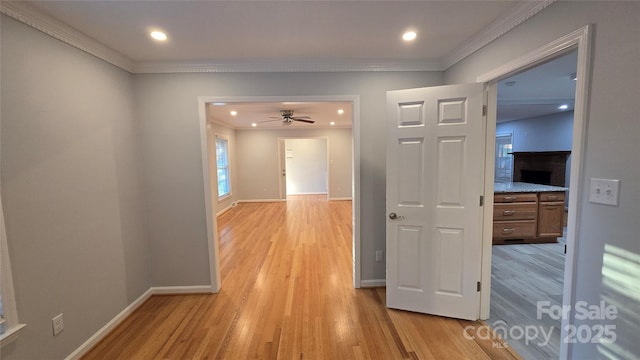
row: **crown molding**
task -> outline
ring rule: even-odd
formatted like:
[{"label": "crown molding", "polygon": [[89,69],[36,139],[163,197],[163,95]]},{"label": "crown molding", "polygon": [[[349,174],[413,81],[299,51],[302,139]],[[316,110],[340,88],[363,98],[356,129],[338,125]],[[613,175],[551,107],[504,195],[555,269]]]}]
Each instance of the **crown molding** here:
[{"label": "crown molding", "polygon": [[110,48],[103,45],[94,39],[87,36],[75,29],[23,2],[19,1],[0,1],[0,12],[37,30],[76,48],[101,59],[111,64],[130,72],[133,70],[133,62],[126,57]]},{"label": "crown molding", "polygon": [[504,16],[471,38],[447,56],[442,59],[442,63],[445,70],[457,63],[498,38],[543,10],[557,0],[543,0],[539,1],[523,1],[522,4],[510,13]]},{"label": "crown molding", "polygon": [[374,72],[397,71],[443,71],[480,49],[541,11],[557,0],[541,0],[539,1],[525,1],[513,11],[467,41],[460,47],[444,58],[433,60],[424,59],[418,60],[382,60],[366,59],[332,60],[322,61],[315,59],[311,61],[300,59],[283,61],[269,60],[206,62],[135,62],[116,51],[104,45],[22,1],[0,1],[0,12],[12,18],[63,42],[99,58],[131,73],[217,73],[256,72]]},{"label": "crown molding", "polygon": [[292,60],[257,60],[249,61],[243,60],[219,62],[141,62],[134,64],[133,73],[224,73],[247,72],[374,72],[397,71],[440,71],[444,70],[441,63],[437,61],[421,60],[374,60],[370,59],[334,60],[321,61],[317,59],[311,61],[302,59]]}]

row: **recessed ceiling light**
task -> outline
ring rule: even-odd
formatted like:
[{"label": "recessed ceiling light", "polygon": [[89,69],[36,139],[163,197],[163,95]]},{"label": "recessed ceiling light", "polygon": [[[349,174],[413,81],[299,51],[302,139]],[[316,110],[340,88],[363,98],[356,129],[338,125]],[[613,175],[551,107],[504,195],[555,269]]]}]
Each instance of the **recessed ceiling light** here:
[{"label": "recessed ceiling light", "polygon": [[330,122],[330,125],[333,126],[335,125],[335,122],[331,121],[333,122]]},{"label": "recessed ceiling light", "polygon": [[412,31],[406,31],[402,36],[403,40],[406,41],[411,41],[415,40],[417,36],[416,32]]},{"label": "recessed ceiling light", "polygon": [[233,110],[234,111],[230,111],[231,116],[236,116],[237,115],[237,111]]},{"label": "recessed ceiling light", "polygon": [[559,106],[558,109],[563,110],[568,109],[568,105],[567,104],[563,104]]},{"label": "recessed ceiling light", "polygon": [[167,39],[167,35],[164,33],[160,31],[152,31],[150,34],[151,37],[156,40],[161,41],[166,41]]},{"label": "recessed ceiling light", "polygon": [[338,110],[337,111],[338,114],[343,114],[344,112],[344,110],[342,109],[340,109]]},{"label": "recessed ceiling light", "polygon": [[257,123],[252,123],[251,126],[253,127],[257,127]]}]

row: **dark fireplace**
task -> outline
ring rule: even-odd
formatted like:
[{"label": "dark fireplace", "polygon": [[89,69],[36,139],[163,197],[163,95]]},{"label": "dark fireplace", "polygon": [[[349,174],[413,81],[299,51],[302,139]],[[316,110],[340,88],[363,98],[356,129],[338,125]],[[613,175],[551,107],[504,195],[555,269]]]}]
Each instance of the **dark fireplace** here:
[{"label": "dark fireplace", "polygon": [[547,185],[551,185],[551,171],[527,170],[521,170],[521,181],[523,182],[530,183]]},{"label": "dark fireplace", "polygon": [[543,151],[541,152],[513,152],[514,161],[513,174],[513,181],[558,186],[565,187],[566,162],[571,151]]}]

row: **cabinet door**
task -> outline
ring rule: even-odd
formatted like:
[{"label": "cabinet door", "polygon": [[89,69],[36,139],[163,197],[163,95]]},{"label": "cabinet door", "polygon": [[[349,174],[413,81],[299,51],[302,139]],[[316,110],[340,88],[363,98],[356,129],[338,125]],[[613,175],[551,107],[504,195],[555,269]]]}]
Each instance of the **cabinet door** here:
[{"label": "cabinet door", "polygon": [[538,237],[559,237],[563,235],[564,202],[539,202],[538,221]]}]

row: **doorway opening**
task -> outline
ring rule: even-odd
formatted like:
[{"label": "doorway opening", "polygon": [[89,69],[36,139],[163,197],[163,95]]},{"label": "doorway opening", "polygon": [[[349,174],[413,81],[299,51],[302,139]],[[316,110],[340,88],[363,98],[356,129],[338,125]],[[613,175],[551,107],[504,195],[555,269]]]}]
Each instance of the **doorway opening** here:
[{"label": "doorway opening", "polygon": [[[334,96],[268,96],[226,97],[204,96],[198,97],[199,109],[202,161],[205,193],[205,200],[211,285],[211,292],[219,292],[221,285],[218,236],[215,216],[218,204],[211,184],[218,184],[212,172],[210,142],[208,138],[213,127],[222,122],[211,119],[212,108],[225,108],[226,116],[237,122],[242,110],[226,108],[245,106],[248,112],[269,104],[275,109],[275,116],[267,116],[264,112],[257,118],[247,121],[244,128],[238,132],[238,141],[249,145],[243,149],[255,149],[260,144],[266,145],[251,162],[243,167],[240,177],[260,184],[260,186],[245,186],[241,183],[238,198],[233,202],[254,201],[252,202],[280,201],[281,196],[279,183],[283,177],[278,171],[278,135],[285,124],[291,137],[308,138],[323,137],[322,132],[312,136],[312,125],[319,131],[329,132],[343,129],[341,137],[349,140],[340,142],[327,140],[327,148],[342,144],[336,152],[341,159],[327,159],[329,170],[335,162],[342,167],[347,166],[350,170],[341,172],[349,177],[346,181],[338,182],[333,180],[327,182],[347,195],[335,195],[331,187],[326,192],[331,195],[333,200],[352,200],[352,242],[353,286],[359,289],[361,280],[360,261],[361,246],[360,241],[360,139],[359,135],[360,117],[358,96],[338,95]],[[349,106],[349,111],[334,111],[335,116],[342,115],[349,126],[339,126],[340,122],[339,118],[324,120],[325,124],[321,121],[322,117],[316,116],[313,123],[304,116],[304,121],[297,121],[293,124],[285,118],[271,119],[282,114],[282,110],[287,110],[310,104],[327,104],[329,103],[341,103]],[[263,131],[253,131],[260,127]],[[336,171],[326,171],[335,175]],[[296,110],[296,117],[301,117]],[[282,153],[286,155],[283,148]],[[233,168],[231,174],[233,179]]]},{"label": "doorway opening", "polygon": [[[572,192],[566,194],[568,211],[566,223],[566,233],[562,234],[566,242],[564,258],[562,294],[561,298],[562,306],[573,306],[575,299],[575,281],[576,255],[579,244],[578,240],[579,197],[585,185],[582,179],[582,164],[587,114],[587,108],[592,27],[588,25],[543,46],[478,77],[477,81],[487,83],[488,113],[488,119],[497,118],[497,89],[499,81],[575,51],[577,52],[577,65],[575,75],[575,102],[573,110],[573,123],[570,167],[568,184]],[[492,263],[494,204],[494,160],[496,128],[495,123],[490,121],[487,125],[486,139],[487,143],[486,151],[487,157],[485,172],[485,194],[489,200],[485,202],[484,216],[482,284],[491,284],[492,280],[491,273]],[[492,290],[492,286],[483,286],[481,293],[480,313],[483,320],[489,320]],[[561,320],[560,339],[565,337],[574,320],[571,316],[563,316]],[[559,358],[571,358],[572,344],[560,341]],[[514,179],[518,172],[514,165]],[[513,142],[519,143],[516,137]]]},{"label": "doorway opening", "polygon": [[543,330],[532,336],[504,339],[516,352],[525,358],[558,358],[560,351],[560,335],[561,323],[559,319],[540,319],[539,308],[543,304],[561,307],[564,279],[566,232],[566,201],[570,183],[570,152],[572,147],[575,94],[575,74],[577,70],[577,51],[574,50],[528,70],[498,81],[497,91],[496,146],[491,293],[491,315],[487,323],[497,331],[524,324]]}]

